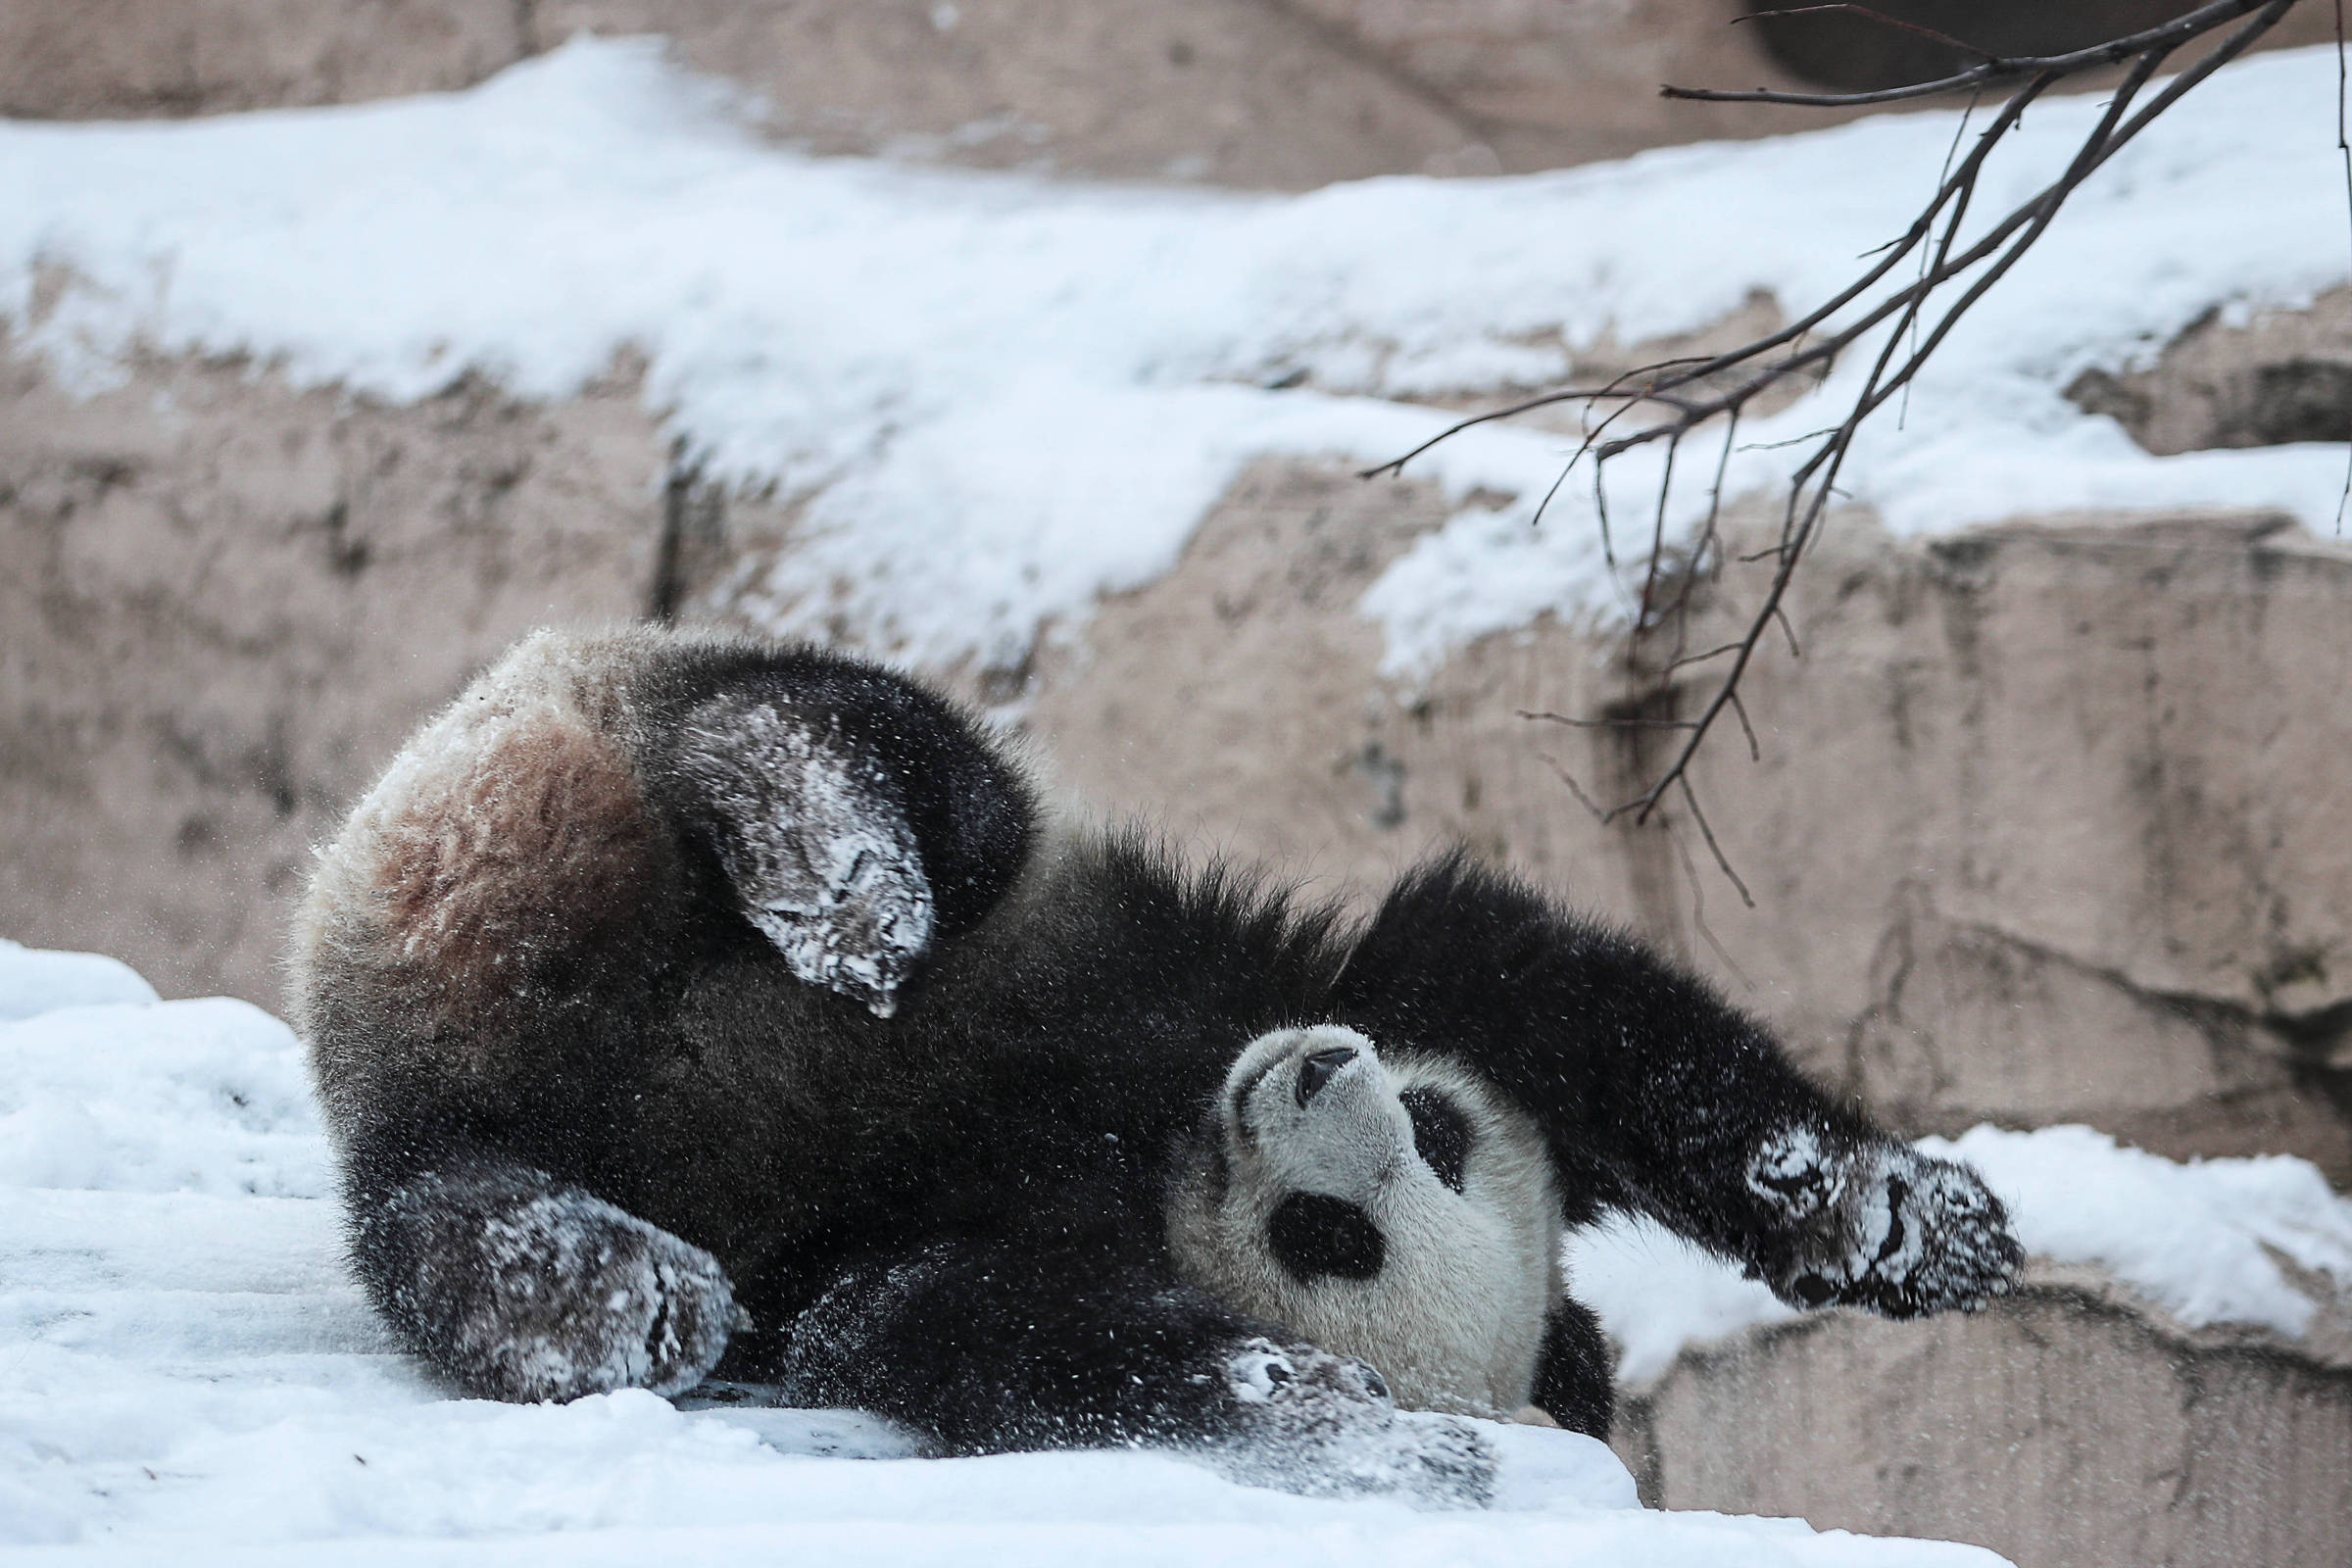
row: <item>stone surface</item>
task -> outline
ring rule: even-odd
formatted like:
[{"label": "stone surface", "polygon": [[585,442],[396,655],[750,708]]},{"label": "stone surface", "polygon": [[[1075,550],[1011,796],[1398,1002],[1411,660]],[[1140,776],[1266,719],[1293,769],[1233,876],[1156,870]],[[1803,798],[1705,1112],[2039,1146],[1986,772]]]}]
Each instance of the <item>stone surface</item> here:
[{"label": "stone surface", "polygon": [[2023,1568],[2229,1568],[2340,1565],[2352,1530],[2352,1366],[2336,1348],[2217,1333],[2189,1334],[2088,1276],[2044,1281],[1984,1313],[1897,1324],[1842,1312],[1746,1332],[1721,1345],[1689,1350],[1652,1386],[1625,1401],[1614,1443],[1653,1505],[1801,1516],[1816,1527],[1963,1541],[1993,1547]]},{"label": "stone surface", "polygon": [[2189,328],[2145,367],[2087,369],[2068,387],[2068,396],[2084,410],[2116,417],[2142,447],[2160,456],[2209,449],[2345,440],[2352,432],[2352,288],[2322,293],[2306,310],[2264,312],[2234,322],[2215,312]]},{"label": "stone surface", "polygon": [[70,119],[172,117],[281,106],[350,102],[469,85],[532,51],[528,0],[26,0],[0,5],[0,116]]},{"label": "stone surface", "polygon": [[168,995],[226,993],[274,1006],[286,913],[308,857],[413,725],[526,628],[642,613],[652,591],[661,530],[660,449],[628,375],[558,409],[530,409],[471,385],[407,409],[377,408],[325,391],[297,392],[247,366],[144,364],[127,386],[85,403],[69,398],[24,365],[0,360],[0,931],[30,945],[95,950],[124,957]]}]

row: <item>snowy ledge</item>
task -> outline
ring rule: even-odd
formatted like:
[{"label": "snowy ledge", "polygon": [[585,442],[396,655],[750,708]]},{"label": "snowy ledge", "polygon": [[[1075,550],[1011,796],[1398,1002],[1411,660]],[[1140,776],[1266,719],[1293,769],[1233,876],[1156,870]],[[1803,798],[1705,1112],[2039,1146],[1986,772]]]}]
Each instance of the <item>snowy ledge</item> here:
[{"label": "snowy ledge", "polygon": [[[818,1560],[1004,1562],[1500,1563],[1886,1565],[1891,1568],[1998,1563],[1980,1548],[1812,1532],[1800,1522],[1642,1511],[1615,1455],[1574,1434],[1497,1427],[1505,1463],[1498,1507],[1478,1515],[1419,1515],[1395,1502],[1308,1500],[1231,1485],[1176,1458],[1145,1453],[1056,1453],[961,1460],[910,1459],[905,1439],[874,1420],[842,1412],[677,1408],[642,1393],[527,1408],[447,1398],[392,1351],[342,1269],[329,1163],[293,1035],[263,1011],[231,1000],[158,1003],[136,975],[110,960],[1,948],[0,1062],[0,1544],[58,1543],[61,1563],[220,1550],[242,1562],[316,1561],[317,1542],[336,1541],[338,1560],[536,1560],[557,1531],[568,1561],[614,1561],[789,1544]],[[2300,1160],[2278,1158],[2177,1164],[2064,1127],[2027,1135],[1981,1130],[1943,1149],[1977,1160],[2012,1200],[2028,1244],[2061,1262],[2092,1263],[2182,1320],[2298,1334],[2317,1310],[2274,1258],[2341,1284],[2352,1282],[2352,1208]],[[1577,1244],[1576,1283],[1625,1348],[1628,1378],[1652,1375],[1686,1344],[1787,1313],[1734,1274],[1656,1233],[1619,1226]]]},{"label": "snowy ledge", "polygon": [[[1769,141],[1662,150],[1620,163],[1509,180],[1373,179],[1287,199],[1099,187],[804,158],[757,141],[718,89],[667,66],[655,43],[578,41],[461,95],[141,125],[0,123],[0,330],[73,385],[119,381],[127,352],[249,357],[296,381],[406,402],[478,372],[528,398],[567,397],[633,349],[648,364],[647,396],[718,479],[772,487],[799,514],[799,543],[760,590],[779,632],[841,624],[868,647],[928,663],[1014,662],[1045,625],[1079,626],[1100,596],[1162,574],[1241,466],[1266,453],[1384,461],[1435,431],[1450,403],[1558,382],[1591,349],[1702,330],[1761,293],[1795,311],[1836,292],[1856,259],[1900,231],[1940,171],[1956,127],[1948,113],[1888,117]],[[1947,342],[1909,395],[1907,418],[1876,421],[1845,470],[1857,500],[1906,536],[2040,513],[2146,508],[2277,509],[2325,529],[2342,486],[2341,448],[2318,445],[2153,458],[2060,395],[2079,370],[2139,364],[2205,312],[2300,306],[2347,273],[2330,50],[2234,64],[2089,180],[2040,245]],[[1602,561],[1586,487],[1569,485],[1541,530],[1526,525],[1567,447],[1536,429],[1486,427],[1416,464],[1463,508],[1369,589],[1361,608],[1386,629],[1388,672],[1409,678],[1468,641],[1539,616],[1613,617],[1625,600]],[[2047,176],[2101,106],[2088,98],[2044,102],[1984,177],[1975,209],[1998,214]],[[1844,374],[1775,416],[1745,424],[1729,491],[1777,487],[1800,436],[1851,394]],[[1654,452],[1611,466],[1629,514],[1655,483]],[[1674,533],[1704,502],[1690,484],[1668,519]]]}]

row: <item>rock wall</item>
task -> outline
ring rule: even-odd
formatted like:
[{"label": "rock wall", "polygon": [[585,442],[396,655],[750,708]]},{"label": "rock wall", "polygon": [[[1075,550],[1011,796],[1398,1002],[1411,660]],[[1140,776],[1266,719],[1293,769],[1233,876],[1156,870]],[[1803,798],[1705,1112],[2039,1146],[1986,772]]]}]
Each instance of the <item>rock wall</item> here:
[{"label": "rock wall", "polygon": [[274,1007],[286,916],[313,843],[323,839],[411,727],[522,630],[543,623],[641,615],[655,587],[662,518],[660,447],[628,372],[560,408],[528,408],[472,385],[411,408],[385,409],[324,391],[296,392],[246,365],[141,364],[122,387],[83,402],[23,364],[0,359],[0,929],[21,942],[121,954],[172,995],[234,994]]},{"label": "rock wall", "polygon": [[1798,1515],[1817,1527],[1954,1540],[1989,1546],[2024,1568],[2232,1568],[2340,1565],[2352,1534],[2352,1365],[2337,1343],[2189,1333],[2090,1276],[2042,1281],[1984,1314],[1899,1324],[1839,1312],[1754,1331],[1686,1354],[1649,1389],[1627,1400],[1614,1441],[1653,1506]]},{"label": "rock wall", "polygon": [[1386,172],[1489,172],[1557,167],[1690,140],[1773,133],[1824,121],[1819,112],[1671,102],[1656,95],[1659,83],[1797,85],[1763,53],[1733,0],[15,0],[0,9],[0,114],[36,118],[127,118],[346,102],[466,85],[579,33],[663,33],[691,66],[758,93],[776,133],[821,152],[882,152],[990,167],[1035,167],[1125,178],[1176,178],[1289,189]]}]

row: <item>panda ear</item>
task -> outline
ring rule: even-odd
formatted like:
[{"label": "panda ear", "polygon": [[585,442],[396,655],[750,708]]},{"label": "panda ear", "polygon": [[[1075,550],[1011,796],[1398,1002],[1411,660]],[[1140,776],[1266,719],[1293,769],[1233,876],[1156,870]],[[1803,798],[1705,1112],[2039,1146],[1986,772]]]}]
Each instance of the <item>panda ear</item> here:
[{"label": "panda ear", "polygon": [[865,1003],[879,1016],[895,1011],[897,989],[929,952],[935,924],[934,897],[911,827],[880,763],[854,756],[835,726],[809,719],[785,703],[729,692],[700,703],[681,719],[670,759],[736,896],[741,913],[770,941],[799,978]]}]

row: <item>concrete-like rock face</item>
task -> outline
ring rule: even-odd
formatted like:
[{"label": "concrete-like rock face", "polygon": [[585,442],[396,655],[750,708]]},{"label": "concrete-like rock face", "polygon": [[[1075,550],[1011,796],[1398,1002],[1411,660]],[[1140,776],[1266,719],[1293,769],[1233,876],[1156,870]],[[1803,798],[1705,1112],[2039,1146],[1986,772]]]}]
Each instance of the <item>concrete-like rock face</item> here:
[{"label": "concrete-like rock face", "polygon": [[1487,173],[1617,157],[1651,145],[1791,129],[1788,113],[1759,106],[1673,103],[1656,96],[1659,82],[1793,85],[1733,22],[1737,0],[1451,0],[1442,5],[1372,0],[17,0],[0,11],[0,114],[38,118],[134,118],[356,101],[465,86],[579,33],[663,33],[688,65],[759,94],[774,131],[820,152],[888,153],[987,167],[1046,167],[1068,172],[1289,188],[1390,172]]},{"label": "concrete-like rock face", "polygon": [[1655,1384],[1627,1400],[1613,1441],[1654,1506],[1799,1515],[1816,1527],[1958,1540],[1990,1546],[2025,1568],[2160,1568],[2253,1564],[2281,1568],[2341,1564],[2352,1517],[2352,1363],[2326,1346],[2184,1331],[2088,1276],[2034,1284],[1986,1313],[1897,1324],[1842,1312],[1746,1332],[1719,1346],[1688,1351]]},{"label": "concrete-like rock face", "polygon": [[2143,448],[2162,457],[2199,450],[2344,440],[2352,433],[2352,289],[2325,292],[2304,310],[2259,313],[2234,322],[2214,312],[2167,346],[2152,364],[2134,368],[2086,370],[2070,385],[2067,395],[2082,408],[2116,418]]},{"label": "concrete-like rock face", "polygon": [[121,953],[172,995],[225,993],[274,1004],[287,916],[314,843],[323,840],[410,728],[520,633],[538,624],[641,615],[655,582],[661,516],[659,447],[630,377],[559,408],[528,408],[472,386],[404,409],[373,407],[326,391],[295,392],[250,367],[144,364],[122,389],[81,402],[22,364],[0,361],[0,923],[21,942]]},{"label": "concrete-like rock face", "polygon": [[104,119],[184,116],[285,106],[341,103],[467,86],[534,51],[530,0],[369,0],[354,4],[322,4],[316,0],[16,0],[0,10],[0,115],[24,118]]}]

